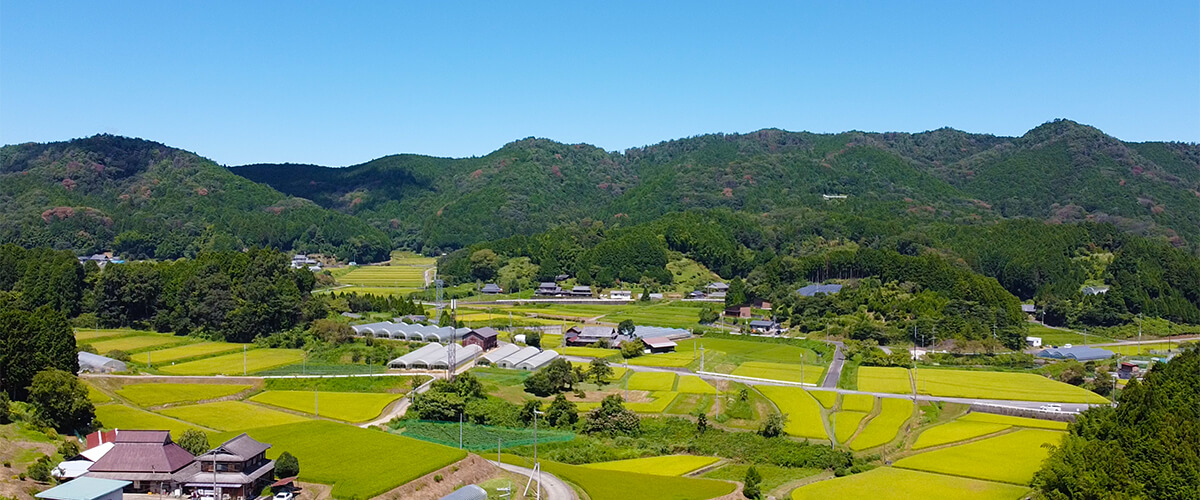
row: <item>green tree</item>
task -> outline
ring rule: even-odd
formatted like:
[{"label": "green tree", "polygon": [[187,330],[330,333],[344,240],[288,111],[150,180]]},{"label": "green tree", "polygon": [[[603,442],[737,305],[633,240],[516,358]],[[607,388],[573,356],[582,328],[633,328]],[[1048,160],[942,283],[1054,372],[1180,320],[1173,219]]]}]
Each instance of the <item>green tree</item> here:
[{"label": "green tree", "polygon": [[627,337],[632,337],[633,334],[636,327],[633,321],[628,319],[621,321],[618,325],[617,330],[620,335]]},{"label": "green tree", "polygon": [[472,277],[478,280],[486,281],[492,279],[495,275],[500,263],[500,258],[495,252],[490,249],[484,249],[473,252],[470,256],[470,265]]},{"label": "green tree", "polygon": [[195,428],[188,428],[181,436],[178,441],[178,445],[194,455],[200,455],[208,451],[210,447],[207,434]]},{"label": "green tree", "polygon": [[578,420],[578,410],[575,403],[570,401],[560,392],[548,407],[545,413],[545,420],[555,427],[564,428],[571,428]]},{"label": "green tree", "polygon": [[731,307],[744,305],[749,302],[747,294],[747,287],[745,281],[738,277],[730,281],[728,289],[725,298],[725,307]]},{"label": "green tree", "polygon": [[51,481],[52,477],[51,475],[52,467],[51,461],[49,457],[43,454],[33,463],[28,466],[25,474],[32,480],[45,483]]},{"label": "green tree", "polygon": [[544,369],[536,372],[527,377],[523,383],[526,392],[539,396],[546,396],[558,392],[556,384],[552,381]]},{"label": "green tree", "polygon": [[702,411],[698,411],[696,415],[697,419],[696,425],[696,429],[697,433],[702,434],[708,430],[709,426],[707,415]]},{"label": "green tree", "polygon": [[438,326],[440,327],[455,326],[454,321],[449,310],[444,308],[438,320]]},{"label": "green tree", "polygon": [[575,372],[572,367],[571,363],[564,358],[558,357],[553,360],[544,368],[540,371],[544,371],[555,388],[555,392],[568,391],[572,389],[578,380]]},{"label": "green tree", "polygon": [[533,424],[537,411],[540,411],[541,406],[541,402],[536,400],[527,400],[522,406],[519,412],[519,417],[522,423],[528,426]]},{"label": "green tree", "polygon": [[748,468],[743,481],[744,485],[743,490],[743,495],[747,498],[753,500],[758,500],[762,498],[760,487],[762,479],[761,475],[753,465]]},{"label": "green tree", "polygon": [[275,467],[275,475],[277,479],[289,478],[298,476],[300,472],[300,465],[297,458],[288,452],[284,451],[276,460]]},{"label": "green tree", "polygon": [[584,426],[584,432],[591,434],[596,433],[600,434],[636,436],[641,433],[641,422],[636,413],[625,408],[620,396],[613,394],[604,398],[600,405],[587,414]]},{"label": "green tree", "polygon": [[641,339],[632,339],[622,343],[620,349],[621,355],[625,358],[632,358],[640,356],[644,353],[645,345]]},{"label": "green tree", "polygon": [[540,331],[536,330],[527,330],[525,333],[525,342],[527,346],[529,346],[541,348],[541,344],[542,336]]},{"label": "green tree", "polygon": [[597,385],[604,385],[608,383],[608,378],[612,375],[613,370],[605,359],[601,358],[594,358],[589,365],[588,375],[594,380]]},{"label": "green tree", "polygon": [[511,259],[502,267],[497,271],[496,281],[504,288],[509,291],[526,290],[534,288],[539,271],[539,267],[531,262],[530,257],[516,257]]},{"label": "green tree", "polygon": [[38,419],[62,433],[89,432],[94,429],[95,408],[89,399],[89,391],[82,381],[70,373],[54,368],[36,373],[30,387],[29,400],[35,411]]},{"label": "green tree", "polygon": [[326,319],[318,319],[312,323],[309,329],[310,334],[327,342],[337,345],[343,344],[353,340],[354,330],[348,324],[334,320]]},{"label": "green tree", "polygon": [[60,443],[57,450],[59,455],[65,460],[69,460],[74,457],[78,456],[81,450],[80,448],[79,441],[72,438],[67,438],[62,442]]},{"label": "green tree", "polygon": [[0,425],[2,425],[10,423],[12,419],[11,414],[11,408],[10,399],[7,392],[0,391]]},{"label": "green tree", "polygon": [[787,419],[787,414],[770,413],[760,427],[758,431],[759,434],[764,437],[770,438],[782,436]]}]

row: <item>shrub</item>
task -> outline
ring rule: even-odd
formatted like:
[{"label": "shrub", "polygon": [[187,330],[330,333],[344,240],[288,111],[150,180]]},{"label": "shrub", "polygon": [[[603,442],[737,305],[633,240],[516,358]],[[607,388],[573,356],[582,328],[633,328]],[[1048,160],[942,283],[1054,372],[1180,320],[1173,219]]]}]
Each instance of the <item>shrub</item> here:
[{"label": "shrub", "polygon": [[757,500],[761,499],[760,484],[762,481],[762,477],[754,466],[750,466],[745,474],[744,481],[743,495],[748,499]]},{"label": "shrub", "polygon": [[119,361],[128,362],[131,360],[130,354],[124,351],[120,350],[112,350],[104,354],[108,357]]},{"label": "shrub", "polygon": [[275,469],[275,474],[277,479],[298,476],[300,472],[300,466],[297,458],[288,452],[284,451],[276,460]]},{"label": "shrub", "polygon": [[764,437],[772,438],[777,437],[783,434],[783,430],[786,422],[786,416],[772,413],[766,419],[760,427],[758,433]]},{"label": "shrub", "polygon": [[188,428],[181,436],[178,441],[178,445],[194,455],[199,455],[204,453],[209,450],[209,444],[207,435],[203,432],[194,428]]}]

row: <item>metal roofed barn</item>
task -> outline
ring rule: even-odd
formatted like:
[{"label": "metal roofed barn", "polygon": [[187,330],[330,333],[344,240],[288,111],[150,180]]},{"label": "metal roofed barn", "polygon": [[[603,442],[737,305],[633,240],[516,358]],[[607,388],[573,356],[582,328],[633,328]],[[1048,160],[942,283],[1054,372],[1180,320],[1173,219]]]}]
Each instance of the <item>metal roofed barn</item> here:
[{"label": "metal roofed barn", "polygon": [[496,366],[503,368],[514,368],[517,364],[525,361],[540,353],[540,349],[533,347],[526,347],[507,357],[496,362]]},{"label": "metal roofed barn", "polygon": [[479,358],[478,363],[482,365],[494,365],[500,360],[512,355],[521,350],[521,347],[515,344],[505,344],[483,355]]},{"label": "metal roofed barn", "polygon": [[48,500],[120,500],[123,496],[123,489],[132,483],[130,481],[87,477],[83,477],[59,485],[36,494],[35,497]]},{"label": "metal roofed barn", "polygon": [[545,366],[555,359],[559,357],[559,353],[553,350],[545,350],[521,362],[515,364],[515,368],[522,370],[533,371]]},{"label": "metal roofed barn", "polygon": [[814,296],[819,293],[822,293],[830,295],[840,292],[843,287],[841,284],[829,284],[825,285],[817,284],[811,284],[796,290],[801,296],[810,297]]},{"label": "metal roofed barn", "polygon": [[1038,357],[1057,359],[1074,359],[1079,361],[1098,360],[1112,358],[1115,354],[1111,351],[1098,348],[1083,346],[1046,349],[1038,353]]}]

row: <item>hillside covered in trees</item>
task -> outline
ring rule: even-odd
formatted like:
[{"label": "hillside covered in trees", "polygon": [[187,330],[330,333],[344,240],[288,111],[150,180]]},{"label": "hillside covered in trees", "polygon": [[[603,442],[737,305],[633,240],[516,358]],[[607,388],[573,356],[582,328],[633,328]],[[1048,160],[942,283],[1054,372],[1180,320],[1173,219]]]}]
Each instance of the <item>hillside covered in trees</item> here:
[{"label": "hillside covered in trees", "polygon": [[190,257],[207,250],[236,250],[256,246],[335,254],[347,259],[368,261],[386,259],[391,247],[386,235],[353,217],[323,208],[307,200],[288,196],[265,185],[251,182],[198,155],[145,140],[101,135],[58,143],[9,145],[0,149],[0,243],[15,243],[29,248],[42,246],[72,250],[80,254],[111,250],[131,259]]},{"label": "hillside covered in trees", "polygon": [[[1020,137],[1001,137],[944,129],[914,134],[849,132],[837,134],[817,134],[767,129],[747,134],[711,134],[610,153],[585,144],[567,145],[544,139],[519,140],[483,157],[452,159],[400,154],[345,168],[292,165],[256,165],[233,168],[232,172],[326,207],[355,215],[391,236],[394,245],[432,253],[511,235],[538,233],[552,224],[588,218],[612,225],[646,222],[666,214],[687,210],[722,208],[783,218],[814,212],[857,216],[882,222],[896,222],[899,214],[918,221],[942,221],[966,224],[1021,217],[1060,223],[1085,222],[1111,223],[1125,232],[1161,239],[1196,254],[1200,245],[1200,145],[1173,143],[1126,143],[1085,125],[1061,119],[1040,126]],[[849,196],[844,200],[825,200],[824,194]]]}]

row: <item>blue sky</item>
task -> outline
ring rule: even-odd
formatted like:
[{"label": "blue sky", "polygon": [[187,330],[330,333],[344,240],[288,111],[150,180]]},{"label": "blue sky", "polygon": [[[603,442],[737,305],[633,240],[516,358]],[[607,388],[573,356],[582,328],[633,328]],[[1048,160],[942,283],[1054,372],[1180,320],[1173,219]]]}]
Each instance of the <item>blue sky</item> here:
[{"label": "blue sky", "polygon": [[61,140],[104,132],[146,138],[194,151],[223,164],[286,162],[349,165],[401,151],[454,157],[486,154],[513,140],[534,136],[619,150],[709,132],[746,132],[768,127],[819,132],[852,130],[917,132],[947,126],[974,132],[1016,136],[1050,119],[1068,118],[1097,127],[1121,139],[1200,141],[1200,2],[717,2],[215,2],[32,2],[0,1],[0,143]]}]

